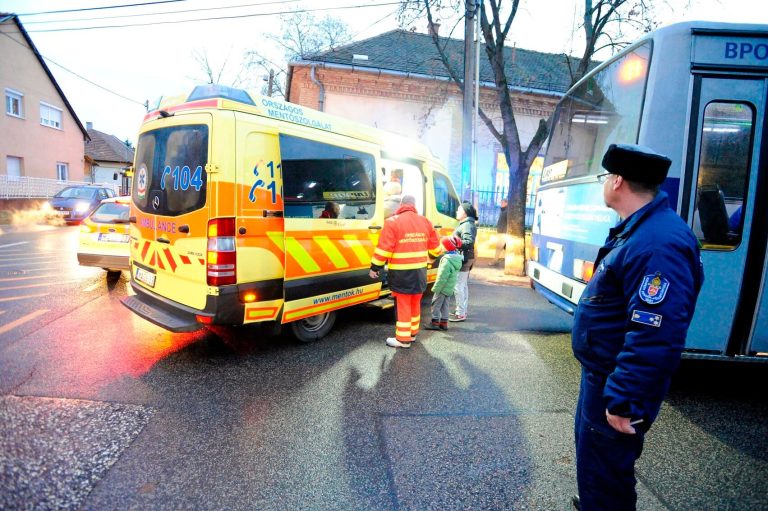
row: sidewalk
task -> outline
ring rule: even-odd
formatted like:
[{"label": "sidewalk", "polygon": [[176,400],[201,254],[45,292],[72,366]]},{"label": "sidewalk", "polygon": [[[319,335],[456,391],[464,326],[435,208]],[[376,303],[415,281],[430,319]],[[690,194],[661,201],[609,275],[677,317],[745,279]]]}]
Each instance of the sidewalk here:
[{"label": "sidewalk", "polygon": [[504,274],[504,268],[500,266],[496,267],[490,266],[491,258],[481,258],[477,259],[473,268],[470,274],[470,281],[475,280],[487,283],[527,288],[530,287],[530,278],[526,276],[521,277]]}]

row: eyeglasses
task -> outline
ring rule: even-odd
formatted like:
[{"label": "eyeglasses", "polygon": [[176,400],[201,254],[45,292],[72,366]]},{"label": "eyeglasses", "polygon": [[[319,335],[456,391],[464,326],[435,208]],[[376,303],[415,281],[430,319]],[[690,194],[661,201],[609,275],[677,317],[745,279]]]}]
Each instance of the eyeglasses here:
[{"label": "eyeglasses", "polygon": [[608,178],[613,173],[607,172],[606,173],[598,174],[596,177],[597,181],[601,184],[605,183]]}]

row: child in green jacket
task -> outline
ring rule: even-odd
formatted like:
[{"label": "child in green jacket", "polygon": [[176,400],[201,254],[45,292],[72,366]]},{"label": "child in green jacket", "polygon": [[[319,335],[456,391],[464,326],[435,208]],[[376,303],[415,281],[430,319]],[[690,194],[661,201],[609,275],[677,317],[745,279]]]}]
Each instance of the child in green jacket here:
[{"label": "child in green jacket", "polygon": [[457,250],[461,245],[461,239],[455,236],[441,238],[441,243],[445,251],[440,261],[436,280],[432,288],[433,296],[431,304],[431,323],[424,327],[428,330],[447,330],[449,317],[449,297],[453,296],[459,271],[463,263],[463,256]]}]

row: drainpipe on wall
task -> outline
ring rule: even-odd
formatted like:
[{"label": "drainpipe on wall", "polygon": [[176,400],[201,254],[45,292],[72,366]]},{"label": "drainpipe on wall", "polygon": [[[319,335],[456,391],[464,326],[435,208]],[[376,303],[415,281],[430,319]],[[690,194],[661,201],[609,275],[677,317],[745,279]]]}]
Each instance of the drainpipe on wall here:
[{"label": "drainpipe on wall", "polygon": [[320,89],[318,103],[318,110],[322,112],[324,110],[325,92],[323,84],[317,79],[315,70],[316,66],[314,63],[311,67],[310,77],[313,83],[317,85]]}]

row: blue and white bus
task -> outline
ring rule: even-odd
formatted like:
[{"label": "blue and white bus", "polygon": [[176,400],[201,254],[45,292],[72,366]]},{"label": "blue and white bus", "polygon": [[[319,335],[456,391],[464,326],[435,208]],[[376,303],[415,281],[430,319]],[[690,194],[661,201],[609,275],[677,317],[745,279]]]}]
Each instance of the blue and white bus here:
[{"label": "blue and white bus", "polygon": [[592,273],[595,255],[619,217],[603,203],[602,187],[597,180],[603,155],[611,143],[638,143],[669,156],[673,163],[663,187],[676,211],[686,220],[700,240],[706,277],[689,333],[685,356],[696,358],[768,360],[768,171],[768,120],[765,107],[768,100],[768,25],[751,25],[692,22],[668,26],[649,34],[590,72],[569,91],[559,104],[548,143],[532,228],[532,253],[526,269],[534,287],[556,305],[572,313]]}]

